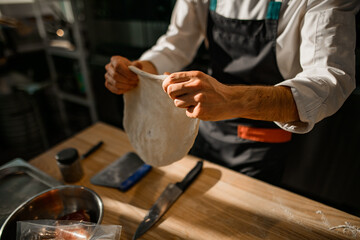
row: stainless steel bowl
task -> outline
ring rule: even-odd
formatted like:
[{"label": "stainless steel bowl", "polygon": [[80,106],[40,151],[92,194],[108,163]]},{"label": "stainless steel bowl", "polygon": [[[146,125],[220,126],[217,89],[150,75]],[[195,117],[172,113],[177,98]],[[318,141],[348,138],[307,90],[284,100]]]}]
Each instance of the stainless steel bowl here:
[{"label": "stainless steel bowl", "polygon": [[65,215],[81,210],[85,210],[90,216],[90,221],[99,224],[101,223],[103,216],[103,204],[101,198],[93,191],[83,186],[69,185],[64,185],[49,189],[36,195],[23,203],[7,217],[0,229],[0,240],[7,240],[16,239],[16,222],[22,220],[53,219],[58,219]]}]

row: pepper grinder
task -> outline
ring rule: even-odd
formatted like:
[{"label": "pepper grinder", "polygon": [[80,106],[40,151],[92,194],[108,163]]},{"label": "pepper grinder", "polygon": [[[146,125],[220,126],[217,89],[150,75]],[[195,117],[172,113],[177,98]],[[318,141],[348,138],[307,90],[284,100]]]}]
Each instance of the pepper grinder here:
[{"label": "pepper grinder", "polygon": [[75,148],[66,148],[56,154],[55,158],[60,169],[63,178],[65,182],[69,182],[70,183],[79,181],[83,176],[84,175],[81,163],[78,152]]}]

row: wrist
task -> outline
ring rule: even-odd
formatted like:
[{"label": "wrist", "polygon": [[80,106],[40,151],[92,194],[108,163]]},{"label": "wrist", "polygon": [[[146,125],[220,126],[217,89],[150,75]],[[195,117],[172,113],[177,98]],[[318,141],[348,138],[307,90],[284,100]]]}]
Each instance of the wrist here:
[{"label": "wrist", "polygon": [[233,118],[252,118],[254,114],[255,110],[255,106],[254,102],[255,94],[254,89],[248,86],[244,85],[239,85],[235,86],[228,86],[227,92],[228,92],[229,109],[230,117]]}]

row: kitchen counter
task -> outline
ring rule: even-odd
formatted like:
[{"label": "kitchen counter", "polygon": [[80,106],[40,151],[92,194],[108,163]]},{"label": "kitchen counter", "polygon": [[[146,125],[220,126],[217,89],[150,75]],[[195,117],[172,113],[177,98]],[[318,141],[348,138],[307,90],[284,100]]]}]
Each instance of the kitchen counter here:
[{"label": "kitchen counter", "polygon": [[[257,180],[206,161],[200,175],[180,197],[165,214],[141,239],[197,239],[319,239],[360,239],[360,218],[282,189]],[[118,128],[99,122],[31,160],[31,164],[57,179],[61,181],[61,175],[54,157],[57,152],[68,147],[75,147],[81,155],[101,140],[105,143],[95,152],[87,158],[83,160],[84,176],[76,185],[82,185],[92,189],[100,195],[104,204],[104,213],[103,224],[110,224],[123,225],[121,240],[131,239],[137,227],[144,217],[149,209],[169,183],[174,183],[183,179],[186,174],[194,167],[198,159],[191,156],[186,156],[181,160],[165,167],[153,168],[149,173],[127,192],[122,192],[116,189],[92,185],[89,180],[102,169],[126,153],[133,150],[124,132]]]}]

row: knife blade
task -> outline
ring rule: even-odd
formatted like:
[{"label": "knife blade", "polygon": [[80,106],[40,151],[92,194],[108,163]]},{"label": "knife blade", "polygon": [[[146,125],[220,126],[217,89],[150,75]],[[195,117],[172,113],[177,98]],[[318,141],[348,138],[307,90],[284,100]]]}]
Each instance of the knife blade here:
[{"label": "knife blade", "polygon": [[188,173],[182,181],[174,184],[170,183],[162,193],[151,208],[148,213],[138,227],[132,239],[135,240],[137,239],[150,229],[152,227],[180,196],[196,178],[200,174],[203,165],[203,161],[198,161],[194,168]]}]

